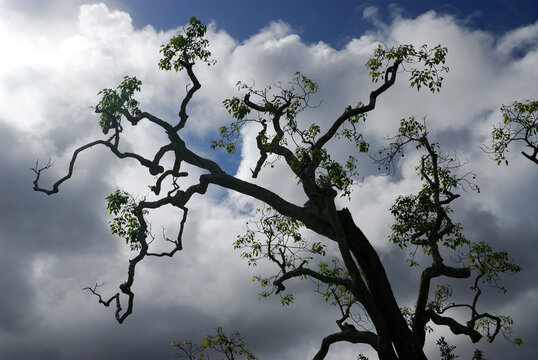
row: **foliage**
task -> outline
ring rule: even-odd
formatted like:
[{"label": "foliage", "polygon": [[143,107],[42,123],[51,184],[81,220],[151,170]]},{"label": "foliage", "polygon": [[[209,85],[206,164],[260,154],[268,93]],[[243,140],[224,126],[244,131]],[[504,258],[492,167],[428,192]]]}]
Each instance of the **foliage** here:
[{"label": "foliage", "polygon": [[[373,56],[367,61],[366,65],[370,70],[370,75],[375,83],[386,78],[387,61],[395,60],[411,64],[424,63],[424,69],[414,68],[410,70],[411,75],[410,80],[410,86],[415,87],[418,91],[424,85],[433,92],[439,92],[444,78],[438,74],[449,69],[445,64],[448,51],[446,47],[439,45],[429,49],[424,45],[417,49],[411,45],[403,45],[386,49],[379,45],[374,51]],[[441,65],[439,69],[437,67]]]},{"label": "foliage", "polygon": [[467,259],[469,264],[469,268],[475,271],[478,277],[483,283],[487,283],[496,287],[501,291],[506,292],[506,289],[500,285],[501,274],[508,273],[515,273],[520,271],[521,267],[511,261],[506,251],[493,251],[491,246],[483,241],[470,244],[469,249],[469,253]]},{"label": "foliage", "polygon": [[120,124],[121,118],[125,111],[130,112],[135,115],[139,115],[140,111],[138,107],[139,103],[133,96],[135,92],[140,92],[142,82],[135,77],[125,76],[122,82],[118,85],[117,90],[109,89],[104,89],[98,92],[98,95],[102,95],[102,97],[96,108],[100,111],[100,119],[99,124],[104,134],[107,134],[111,128],[121,129]]},{"label": "foliage", "polygon": [[482,350],[476,349],[475,349],[472,360],[488,360],[488,359],[484,357]]},{"label": "foliage", "polygon": [[448,300],[452,295],[452,289],[450,285],[446,284],[447,285],[437,285],[434,293],[434,297],[432,301],[428,302],[427,307],[437,312],[441,312],[446,305]]},{"label": "foliage", "polygon": [[440,337],[442,338],[438,339],[437,344],[439,346],[441,354],[441,359],[444,360],[453,360],[458,357],[460,357],[458,355],[454,355],[453,352],[456,347],[457,346],[450,345],[447,343],[444,337]]},{"label": "foliage", "polygon": [[140,250],[140,244],[138,241],[138,236],[140,225],[137,217],[135,214],[136,203],[130,194],[124,191],[117,190],[113,193],[106,197],[107,203],[107,208],[110,214],[115,216],[109,224],[112,234],[118,235],[120,237],[124,238],[132,251]]},{"label": "foliage", "polygon": [[239,332],[234,332],[229,336],[225,334],[222,327],[216,327],[217,334],[213,336],[206,335],[201,345],[194,344],[190,341],[180,341],[171,343],[171,346],[177,348],[181,351],[178,355],[179,358],[193,360],[209,360],[210,358],[209,354],[213,353],[222,354],[229,360],[235,359],[235,355],[244,356],[244,359],[249,360],[255,360],[259,359],[246,349],[246,345],[243,338]]},{"label": "foliage", "polygon": [[[439,153],[439,143],[429,143],[426,125],[420,123],[412,117],[408,119],[402,119],[400,124],[399,135],[394,138],[388,149],[382,150],[380,154],[386,153],[385,157],[379,158],[378,162],[389,166],[393,163],[396,153],[401,153],[408,143],[414,143],[416,149],[425,149],[426,154],[421,156],[419,164],[416,169],[422,181],[422,188],[417,195],[398,196],[397,200],[390,210],[395,219],[395,223],[391,226],[392,232],[388,239],[403,249],[411,245],[420,246],[424,254],[431,255],[432,248],[436,251],[439,243],[444,247],[454,250],[470,242],[463,234],[461,225],[452,221],[449,216],[452,212],[451,206],[447,205],[459,196],[452,192],[466,185],[478,191],[478,187],[468,180],[470,174],[474,178],[474,174],[468,173],[461,176],[453,172],[461,166],[455,156]],[[414,259],[415,252],[411,252],[408,262],[412,266],[419,266]]]},{"label": "foliage", "polygon": [[209,44],[208,40],[204,38],[207,28],[201,21],[194,17],[191,17],[188,26],[184,29],[184,33],[171,38],[168,44],[160,46],[163,57],[159,62],[159,68],[168,71],[173,69],[177,72],[183,70],[187,63],[193,63],[197,60],[201,60],[209,65],[211,64],[209,58],[212,54],[206,48]]},{"label": "foliage", "polygon": [[[353,295],[345,285],[330,283],[326,283],[326,290],[320,292],[325,301],[333,306],[349,307],[355,303],[356,303],[356,299],[354,299]],[[322,260],[318,264],[318,271],[320,274],[330,278],[339,279],[349,279],[349,274],[341,266],[337,258],[331,259],[332,266]]]},{"label": "foliage", "polygon": [[[325,245],[319,242],[308,244],[299,231],[304,226],[300,222],[290,217],[283,216],[270,207],[265,208],[256,210],[260,220],[247,222],[248,227],[244,235],[239,235],[234,243],[234,249],[243,249],[241,257],[247,259],[249,266],[256,266],[258,261],[262,259],[267,259],[277,264],[280,270],[277,274],[270,277],[254,276],[253,281],[258,281],[263,289],[270,288],[259,293],[259,298],[265,298],[279,290],[273,284],[274,280],[291,270],[301,267],[309,262],[316,255],[325,255]],[[282,305],[290,305],[294,300],[293,294],[280,293]],[[265,244],[258,238],[261,234],[265,239]]]},{"label": "foliage", "polygon": [[[260,217],[259,221],[250,223],[254,228],[249,227],[244,235],[238,236],[234,244],[234,249],[247,248],[250,250],[242,253],[241,257],[248,259],[248,264],[252,266],[256,266],[257,261],[263,258],[271,259],[286,268],[296,267],[296,261],[304,259],[298,255],[303,251],[307,251],[305,242],[299,230],[303,225],[298,221],[290,217],[283,216],[269,207],[261,209],[257,209],[256,212]],[[262,244],[256,237],[256,234],[264,234],[267,239],[266,244]],[[312,246],[312,253],[319,252],[323,252],[323,247],[318,247],[319,243]]]},{"label": "foliage", "polygon": [[499,166],[503,162],[508,166],[508,160],[506,157],[509,145],[513,142],[522,142],[527,147],[531,149],[532,153],[521,152],[524,156],[538,165],[538,101],[533,101],[527,100],[523,102],[514,101],[510,106],[504,105],[501,108],[503,122],[499,125],[494,127],[492,133],[492,142],[491,146],[483,148],[488,152],[493,154],[494,158]]},{"label": "foliage", "polygon": [[[477,307],[482,292],[479,286],[479,281],[496,287],[505,294],[506,290],[500,283],[502,275],[518,272],[521,268],[512,262],[506,251],[493,251],[491,246],[483,241],[473,243],[463,235],[461,224],[453,222],[450,217],[452,210],[449,205],[460,196],[454,192],[459,188],[479,191],[478,186],[472,182],[476,177],[471,171],[459,176],[456,171],[462,166],[455,155],[446,155],[442,154],[438,143],[430,142],[425,122],[421,124],[412,117],[401,121],[398,135],[392,138],[389,147],[379,152],[381,156],[375,161],[388,167],[394,162],[398,153],[402,153],[408,144],[413,143],[416,149],[425,151],[416,169],[422,181],[422,187],[417,195],[399,196],[390,210],[395,219],[389,240],[403,249],[411,245],[415,246],[407,260],[412,267],[420,266],[415,259],[416,250],[420,248],[425,255],[431,257],[432,263],[422,274],[419,298],[413,311],[407,307],[402,308],[402,313],[410,325],[418,330],[427,328],[428,311],[435,318],[450,309],[462,307],[472,310],[467,324],[467,328],[485,333],[490,343],[500,331],[507,339],[511,333],[511,317],[499,314],[479,313]],[[459,304],[448,302],[452,295],[452,286],[437,284],[433,299],[429,299],[429,283],[433,278],[441,275],[457,278],[467,278],[474,274],[474,282],[472,289],[476,292],[470,304]],[[469,249],[466,255],[456,257],[456,263],[464,263],[468,271],[460,267],[450,267],[444,264],[445,260],[441,252],[441,248],[456,250],[465,246]],[[451,349],[442,338],[438,344],[442,347],[443,357],[452,358]]]},{"label": "foliage", "polygon": [[[271,165],[286,154],[290,155],[287,159],[288,164],[297,175],[306,170],[314,162],[318,165],[316,170],[317,176],[316,182],[317,186],[323,189],[335,188],[342,192],[342,196],[350,196],[353,179],[359,174],[356,170],[356,158],[352,156],[343,164],[333,159],[327,150],[318,148],[315,145],[321,133],[321,127],[313,122],[303,127],[297,120],[298,115],[307,109],[317,107],[310,104],[310,96],[317,92],[318,85],[298,71],[286,87],[279,83],[269,86],[262,90],[258,90],[241,82],[237,83],[239,91],[248,90],[247,95],[243,98],[235,97],[222,101],[225,107],[236,120],[228,126],[219,127],[220,138],[211,142],[211,148],[224,148],[226,152],[233,154],[236,149],[241,129],[248,123],[258,123],[263,126],[257,137],[257,142],[262,154],[262,160],[253,172],[256,176],[262,166]],[[366,114],[360,114],[351,118],[337,135],[355,143],[360,152],[368,153],[369,145],[357,130],[357,121],[366,119]],[[293,156],[285,151],[282,145],[294,144]],[[257,96],[261,101],[260,105],[252,105],[251,96]],[[257,117],[247,117],[253,110],[258,110]],[[267,128],[268,123],[274,124],[274,132]],[[272,154],[277,159],[268,159]],[[277,125],[281,118],[285,121]],[[302,180],[298,177],[299,184]],[[359,102],[358,107],[363,105]]]}]

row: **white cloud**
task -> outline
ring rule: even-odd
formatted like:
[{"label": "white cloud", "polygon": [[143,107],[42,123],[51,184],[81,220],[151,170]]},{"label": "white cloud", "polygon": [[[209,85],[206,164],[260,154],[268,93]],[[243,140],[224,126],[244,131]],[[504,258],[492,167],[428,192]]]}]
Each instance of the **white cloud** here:
[{"label": "white cloud", "polygon": [[361,199],[359,200],[352,200],[348,205],[352,213],[357,224],[376,248],[389,251],[394,249],[394,245],[388,242],[388,237],[390,233],[390,225],[393,221],[393,217],[389,211],[399,195],[405,195],[417,193],[420,189],[420,182],[415,173],[414,169],[418,156],[407,157],[403,165],[403,178],[397,182],[391,181],[390,177],[372,175],[365,178],[355,189],[353,193],[353,199]]},{"label": "white cloud", "polygon": [[510,55],[513,51],[518,51],[526,53],[528,49],[536,50],[536,45],[538,42],[538,22],[534,22],[536,23],[530,25],[515,29],[507,33],[498,40],[496,48],[501,54],[506,55]]},{"label": "white cloud", "polygon": [[89,38],[94,38],[100,42],[106,42],[113,40],[124,39],[132,33],[134,29],[132,25],[132,20],[129,14],[118,10],[110,11],[108,7],[105,4],[101,3],[100,4],[90,5],[83,5],[80,7],[80,11],[78,19],[78,27],[81,34]]}]

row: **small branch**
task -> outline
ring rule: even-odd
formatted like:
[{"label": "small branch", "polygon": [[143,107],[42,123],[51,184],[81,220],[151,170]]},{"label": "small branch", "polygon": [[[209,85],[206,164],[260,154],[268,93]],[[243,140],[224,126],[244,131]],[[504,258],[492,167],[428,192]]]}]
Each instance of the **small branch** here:
[{"label": "small branch", "polygon": [[309,276],[326,284],[335,284],[344,286],[351,291],[353,284],[351,280],[341,278],[326,276],[307,268],[299,267],[290,271],[289,271],[284,274],[273,283],[277,288],[276,294],[286,289],[282,282],[295,277],[305,276]]},{"label": "small branch", "polygon": [[177,172],[173,170],[167,170],[158,178],[156,184],[150,188],[157,195],[159,195],[161,190],[162,181],[164,181],[167,177],[171,175],[177,177],[184,177],[188,176],[188,172]]},{"label": "small branch", "polygon": [[477,331],[473,329],[463,325],[459,323],[455,320],[449,317],[440,316],[430,309],[426,310],[426,314],[435,324],[448,326],[455,335],[462,334],[469,336],[473,343],[478,342],[483,336]]},{"label": "small branch", "polygon": [[58,192],[60,185],[72,176],[75,163],[79,153],[96,145],[103,145],[107,147],[120,159],[127,158],[132,158],[138,161],[142,165],[148,168],[151,174],[154,175],[158,174],[164,171],[163,167],[137,154],[128,152],[120,152],[110,141],[100,140],[96,140],[80,147],[75,150],[69,165],[68,174],[53,184],[52,189],[47,189],[39,187],[38,182],[42,171],[51,167],[52,163],[49,162],[46,166],[40,169],[32,168],[32,169],[36,174],[36,178],[33,183],[35,191],[43,192],[49,195],[51,195]]},{"label": "small branch", "polygon": [[488,342],[492,343],[493,342],[495,338],[501,330],[502,325],[502,321],[500,317],[492,315],[488,313],[484,313],[473,317],[472,321],[473,323],[482,318],[488,318],[494,320],[496,324],[494,332],[492,336],[489,331],[489,327],[488,325],[487,334],[488,332],[487,337]]},{"label": "small branch", "polygon": [[261,123],[262,125],[262,129],[258,134],[256,138],[256,143],[258,148],[260,152],[260,157],[257,162],[256,166],[254,170],[252,170],[252,178],[257,178],[258,175],[260,171],[268,156],[264,145],[263,144],[262,140],[263,136],[265,136],[267,128],[266,121],[262,119]]},{"label": "small branch", "polygon": [[[120,302],[119,293],[117,293],[106,301],[103,301],[101,295],[96,291],[98,287],[103,285],[96,284],[93,288],[86,287],[81,290],[90,290],[93,294],[97,296],[99,300],[98,301],[106,307],[109,307],[112,301],[115,300],[116,307],[115,316],[116,320],[121,324],[125,319],[132,311],[132,307],[134,295],[130,290],[126,293],[129,297],[129,307],[128,311],[121,315],[120,314],[122,310],[121,304]],[[120,288],[121,290],[121,285]]]},{"label": "small branch", "polygon": [[524,156],[531,161],[538,165],[538,146],[531,146],[532,149],[533,147],[533,154],[527,154],[527,153],[523,151],[521,152],[523,156]]},{"label": "small branch", "polygon": [[257,104],[251,101],[250,102],[250,97],[251,93],[247,93],[244,97],[243,102],[249,107],[257,111],[261,112],[265,112],[265,107]]},{"label": "small branch", "polygon": [[169,252],[155,253],[147,253],[147,256],[165,257],[163,256],[173,257],[176,252],[182,250],[182,237],[184,229],[184,227],[187,217],[188,212],[188,208],[187,208],[183,206],[181,208],[183,211],[183,215],[182,219],[180,223],[180,229],[176,241],[172,241],[168,239],[166,240],[168,240],[176,245],[174,249],[173,250]]},{"label": "small branch", "polygon": [[188,117],[186,110],[188,104],[192,98],[195,92],[201,88],[201,84],[199,82],[192,69],[194,65],[188,62],[184,62],[183,65],[187,71],[188,75],[194,85],[188,90],[186,95],[181,104],[180,110],[178,115],[180,119],[179,123],[173,128],[176,132],[182,129],[185,125],[187,121]]},{"label": "small branch", "polygon": [[344,341],[356,344],[357,343],[363,343],[369,345],[377,351],[378,337],[375,333],[368,331],[358,331],[350,327],[346,330],[326,336],[323,340],[320,348],[312,360],[323,360],[327,354],[331,345],[335,343]]}]

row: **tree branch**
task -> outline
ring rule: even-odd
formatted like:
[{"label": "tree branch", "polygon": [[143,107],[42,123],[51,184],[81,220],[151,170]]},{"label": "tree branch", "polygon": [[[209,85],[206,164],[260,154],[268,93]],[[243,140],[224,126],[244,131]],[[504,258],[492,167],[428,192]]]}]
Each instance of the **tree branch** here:
[{"label": "tree branch", "polygon": [[298,268],[288,271],[279,278],[272,283],[277,287],[276,293],[278,293],[285,290],[285,285],[284,287],[283,282],[289,279],[296,277],[305,276],[309,276],[326,284],[334,284],[341,285],[351,290],[353,286],[353,282],[351,280],[342,278],[326,276],[319,273],[308,268],[298,267]]},{"label": "tree branch", "polygon": [[373,348],[377,350],[378,337],[375,333],[367,331],[359,331],[351,327],[347,330],[343,331],[326,336],[323,340],[320,348],[312,360],[323,360],[327,354],[331,345],[337,342],[345,341],[356,344],[357,343],[369,344]]},{"label": "tree branch", "polygon": [[188,90],[186,95],[182,101],[179,113],[178,115],[180,119],[179,123],[173,128],[176,132],[182,129],[185,125],[187,121],[188,117],[186,110],[188,104],[192,98],[195,92],[201,88],[201,84],[199,82],[192,69],[194,65],[188,62],[183,65],[187,71],[188,75],[194,85]]},{"label": "tree branch", "polygon": [[353,117],[370,111],[375,108],[377,97],[383,93],[395,83],[398,68],[402,60],[396,60],[393,65],[389,66],[386,71],[386,75],[384,79],[384,83],[378,88],[370,93],[369,102],[367,105],[345,111],[333,124],[327,132],[317,140],[313,147],[315,149],[321,149],[336,133],[342,124],[347,120]]},{"label": "tree branch", "polygon": [[80,147],[75,150],[69,165],[68,173],[63,177],[53,184],[52,189],[49,190],[44,188],[39,187],[38,182],[42,171],[51,167],[50,166],[39,169],[33,167],[32,169],[36,174],[36,178],[33,183],[35,191],[43,192],[49,195],[59,192],[59,186],[72,176],[75,163],[79,153],[96,145],[103,145],[107,147],[119,158],[132,158],[138,161],[142,165],[148,168],[151,175],[156,175],[164,171],[163,167],[158,164],[151,161],[135,153],[126,152],[124,153],[119,151],[116,146],[110,143],[110,140],[96,140]]},{"label": "tree branch", "polygon": [[435,324],[448,326],[452,332],[456,335],[460,334],[464,334],[470,337],[473,343],[478,342],[483,336],[477,331],[473,329],[463,325],[459,323],[455,320],[449,317],[440,316],[430,309],[426,310],[426,314]]}]

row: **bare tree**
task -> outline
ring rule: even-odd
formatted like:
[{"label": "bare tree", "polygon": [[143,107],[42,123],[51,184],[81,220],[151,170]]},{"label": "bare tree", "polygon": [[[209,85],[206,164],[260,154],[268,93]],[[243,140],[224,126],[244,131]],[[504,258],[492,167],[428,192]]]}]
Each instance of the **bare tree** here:
[{"label": "bare tree", "polygon": [[[301,73],[296,73],[287,85],[277,84],[261,90],[238,82],[241,96],[227,99],[223,103],[234,120],[229,126],[220,128],[220,138],[211,143],[213,148],[223,147],[229,154],[234,152],[244,126],[252,124],[260,128],[255,140],[261,155],[252,170],[252,177],[257,177],[264,167],[276,161],[283,161],[294,174],[308,200],[304,205],[298,205],[263,187],[230,175],[216,162],[191,150],[181,135],[188,121],[187,106],[201,85],[194,72],[195,63],[212,64],[205,37],[206,27],[194,17],[182,33],[161,48],[162,58],[158,66],[165,70],[186,71],[191,82],[181,103],[177,121],[170,122],[142,110],[133,95],[141,89],[141,82],[134,77],[126,77],[116,89],[103,89],[101,100],[95,108],[102,131],[109,138],[94,141],[77,149],[73,154],[67,175],[46,189],[39,186],[40,175],[53,164],[35,165],[34,189],[50,195],[58,192],[60,185],[72,176],[78,153],[98,145],[105,146],[118,158],[135,160],[157,178],[151,189],[157,200],[138,200],[119,190],[107,197],[109,211],[114,217],[111,223],[112,232],[124,238],[136,255],[129,262],[126,281],[118,287],[121,291],[106,299],[99,294],[99,284],[85,289],[95,294],[102,305],[115,307],[116,320],[121,323],[133,312],[135,268],[147,256],[172,256],[182,249],[182,236],[186,222],[189,202],[206,193],[209,186],[217,186],[249,196],[267,205],[234,244],[252,264],[264,258],[277,264],[277,274],[258,278],[264,289],[261,296],[280,295],[284,305],[293,302],[293,295],[286,292],[285,282],[294,278],[309,278],[317,283],[316,291],[341,310],[341,317],[336,321],[339,331],[325,337],[314,360],[324,359],[332,344],[341,341],[368,345],[376,351],[380,359],[426,359],[423,349],[428,325],[433,322],[477,342],[486,334],[491,342],[500,331],[509,334],[510,318],[479,311],[478,304],[481,283],[500,285],[501,273],[519,271],[519,267],[511,262],[506,252],[495,252],[486,243],[472,243],[462,233],[461,225],[451,220],[449,205],[460,196],[457,191],[463,187],[476,190],[473,173],[457,175],[460,165],[455,156],[442,154],[439,144],[429,141],[426,126],[412,118],[402,120],[399,133],[374,160],[389,169],[409,142],[424,151],[417,168],[424,185],[418,195],[400,196],[391,210],[395,217],[391,241],[402,248],[415,247],[408,260],[412,266],[419,266],[414,256],[418,248],[426,254],[429,264],[422,272],[414,308],[399,307],[383,265],[374,247],[356,224],[348,208],[339,209],[335,201],[337,196],[351,196],[351,189],[356,177],[356,154],[343,163],[333,159],[325,146],[336,139],[346,139],[357,145],[357,153],[369,153],[369,144],[359,131],[360,124],[376,106],[377,98],[393,86],[399,71],[409,72],[412,87],[426,87],[433,92],[440,90],[447,49],[440,46],[432,48],[403,45],[387,49],[379,46],[366,64],[377,87],[370,94],[368,102],[346,107],[325,130],[316,123],[306,124],[300,113],[311,107],[310,96],[318,90],[317,84]],[[135,126],[145,120],[164,131],[169,141],[157,150],[152,159],[120,150],[120,141],[125,123]],[[149,250],[153,236],[146,218],[148,212],[169,205],[183,211],[177,238],[168,240],[172,248],[167,252],[156,253]],[[468,303],[450,302],[451,288],[446,284],[431,292],[432,281],[440,277],[455,279],[471,279],[475,295]],[[194,185],[182,189],[178,183],[189,174],[181,170],[184,163],[204,171]],[[300,230],[306,228],[324,237],[324,242],[310,242]],[[325,260],[327,244],[336,244],[339,258]],[[468,320],[464,324],[451,315],[457,310],[467,311]],[[166,168],[160,162],[167,153],[174,156],[173,166]],[[459,252],[454,260],[444,257],[442,248]],[[186,353],[198,350],[191,346]]]}]

